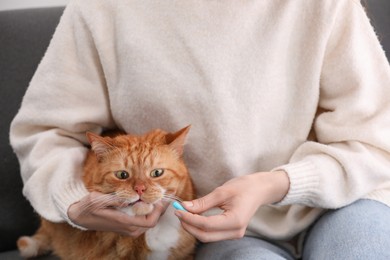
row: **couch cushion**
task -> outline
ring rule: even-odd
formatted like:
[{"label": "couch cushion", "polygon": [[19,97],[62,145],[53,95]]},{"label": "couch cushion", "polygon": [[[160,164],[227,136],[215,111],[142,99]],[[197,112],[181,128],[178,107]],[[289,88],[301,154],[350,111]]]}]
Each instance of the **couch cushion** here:
[{"label": "couch cushion", "polygon": [[22,186],[20,175],[18,162],[9,145],[9,126],[19,107],[26,88],[34,72],[46,49],[64,8],[48,8],[46,9],[37,9],[10,11],[4,11],[0,12],[0,93],[1,100],[0,105],[0,116],[1,120],[0,135],[0,177],[0,206],[1,210],[0,219],[0,252],[15,248],[15,244],[16,238],[22,234],[31,233],[36,229],[38,221],[29,204],[21,194]]},{"label": "couch cushion", "polygon": [[375,28],[379,39],[386,53],[388,60],[390,60],[390,0],[363,0],[362,2],[365,7],[372,24]]}]

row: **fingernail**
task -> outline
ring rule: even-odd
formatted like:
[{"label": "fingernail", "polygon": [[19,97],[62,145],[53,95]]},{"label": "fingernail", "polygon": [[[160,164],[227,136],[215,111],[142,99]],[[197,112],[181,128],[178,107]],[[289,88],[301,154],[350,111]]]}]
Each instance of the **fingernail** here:
[{"label": "fingernail", "polygon": [[183,217],[182,216],[181,212],[178,210],[177,210],[173,213],[179,218]]}]

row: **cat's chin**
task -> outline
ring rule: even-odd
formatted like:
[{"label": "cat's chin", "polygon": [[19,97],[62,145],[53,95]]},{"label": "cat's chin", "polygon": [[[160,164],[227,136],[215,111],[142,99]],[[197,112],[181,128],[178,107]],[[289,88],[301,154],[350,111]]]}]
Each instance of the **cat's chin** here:
[{"label": "cat's chin", "polygon": [[146,215],[152,212],[154,208],[153,204],[143,202],[139,202],[132,206],[132,209],[136,216],[137,215]]},{"label": "cat's chin", "polygon": [[138,202],[134,204],[134,205],[122,208],[120,208],[120,210],[128,215],[132,216],[139,215],[146,215],[152,212],[154,208],[153,204],[142,202]]}]

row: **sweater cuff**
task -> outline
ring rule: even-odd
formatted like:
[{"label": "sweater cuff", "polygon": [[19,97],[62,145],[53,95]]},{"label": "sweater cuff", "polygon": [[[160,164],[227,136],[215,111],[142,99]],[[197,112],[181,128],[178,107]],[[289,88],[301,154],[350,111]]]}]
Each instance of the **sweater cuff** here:
[{"label": "sweater cuff", "polygon": [[297,162],[288,164],[276,168],[271,171],[278,171],[282,170],[286,172],[290,180],[290,187],[288,192],[284,198],[279,202],[274,205],[281,206],[295,204],[302,204],[310,206],[314,204],[313,202],[317,196],[318,192],[319,180],[315,164],[308,160],[305,160]]},{"label": "sweater cuff", "polygon": [[79,201],[84,197],[89,194],[88,190],[87,190],[82,182],[73,181],[67,183],[61,184],[53,194],[53,200],[59,211],[64,220],[65,220],[72,226],[79,229],[84,230],[88,230],[83,227],[76,224],[70,220],[67,213],[70,206],[75,203]]}]

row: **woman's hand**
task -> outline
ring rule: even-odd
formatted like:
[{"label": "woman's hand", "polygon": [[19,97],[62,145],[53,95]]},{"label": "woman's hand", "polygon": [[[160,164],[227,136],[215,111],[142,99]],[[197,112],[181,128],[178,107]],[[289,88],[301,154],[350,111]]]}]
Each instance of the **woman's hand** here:
[{"label": "woman's hand", "polygon": [[118,207],[124,206],[123,202],[113,196],[96,192],[92,192],[80,201],[71,205],[68,210],[68,216],[72,222],[89,230],[106,231],[110,231],[132,237],[138,237],[150,228],[154,227],[160,217],[165,211],[169,204],[165,203],[157,203],[150,214],[142,216],[130,216],[119,210]]},{"label": "woman's hand", "polygon": [[[243,237],[250,220],[258,208],[263,205],[278,202],[287,194],[289,187],[289,179],[287,175],[284,171],[279,171],[275,172],[261,172],[232,179],[205,196],[201,198],[188,202],[183,202],[183,206],[190,212],[180,211],[174,212],[179,218],[184,228],[190,233],[203,242],[210,242],[228,239],[234,239]],[[197,215],[215,207],[222,209],[223,213],[207,217],[199,215]]]}]

